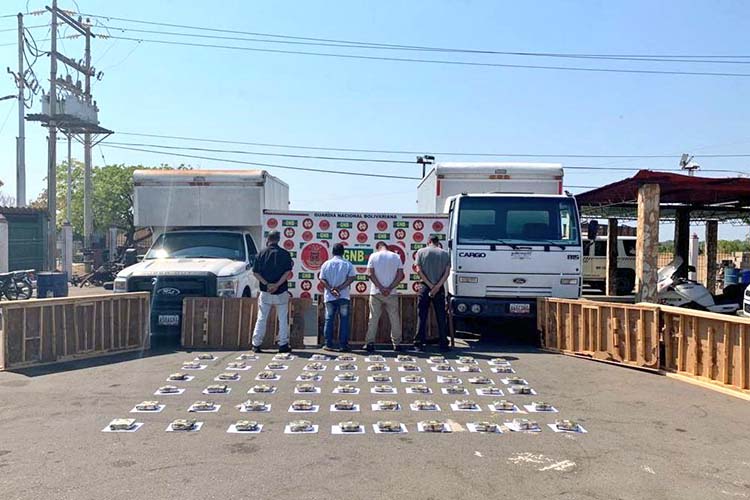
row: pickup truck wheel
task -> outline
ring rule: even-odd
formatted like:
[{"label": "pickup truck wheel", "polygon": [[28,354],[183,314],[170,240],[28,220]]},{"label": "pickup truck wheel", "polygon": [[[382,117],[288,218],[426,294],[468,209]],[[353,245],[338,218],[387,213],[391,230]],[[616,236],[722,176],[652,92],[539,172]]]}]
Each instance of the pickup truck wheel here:
[{"label": "pickup truck wheel", "polygon": [[243,291],[242,296],[247,298],[251,297],[251,292],[249,288],[247,286]]},{"label": "pickup truck wheel", "polygon": [[618,271],[615,284],[616,290],[616,295],[626,295],[631,293],[634,287],[635,283],[635,273],[631,270],[622,272]]}]

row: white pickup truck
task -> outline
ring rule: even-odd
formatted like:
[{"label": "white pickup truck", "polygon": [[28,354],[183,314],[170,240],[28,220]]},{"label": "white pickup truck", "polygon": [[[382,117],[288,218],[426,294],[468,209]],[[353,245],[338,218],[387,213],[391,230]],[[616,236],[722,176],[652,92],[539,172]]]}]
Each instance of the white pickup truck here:
[{"label": "white pickup truck", "polygon": [[251,270],[257,251],[263,244],[262,214],[264,209],[284,210],[288,208],[288,185],[264,171],[254,170],[220,171],[194,170],[139,170],[134,172],[134,214],[136,227],[151,227],[154,235],[154,242],[142,261],[119,272],[114,283],[114,292],[147,291],[152,293],[150,328],[154,336],[179,336],[183,298],[189,296],[257,296],[258,284]]}]

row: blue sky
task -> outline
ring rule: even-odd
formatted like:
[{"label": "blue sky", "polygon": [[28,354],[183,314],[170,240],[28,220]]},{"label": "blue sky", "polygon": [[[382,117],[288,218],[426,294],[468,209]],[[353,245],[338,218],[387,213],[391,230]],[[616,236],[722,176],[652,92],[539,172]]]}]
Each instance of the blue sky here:
[{"label": "blue sky", "polygon": [[[93,62],[105,75],[94,87],[102,125],[120,132],[136,132],[273,143],[381,149],[480,151],[516,153],[675,154],[673,159],[627,160],[570,159],[563,162],[566,166],[602,165],[607,167],[676,168],[680,153],[750,153],[750,78],[644,75],[454,66],[341,59],[164,45],[100,39],[93,42]],[[496,1],[221,1],[110,1],[76,0],[81,11],[94,14],[227,29],[388,43],[518,51],[672,54],[747,54],[750,4],[742,1],[518,2]],[[268,169],[289,183],[293,208],[415,211],[416,181],[337,176]],[[750,74],[750,64],[637,63],[418,53],[385,53],[398,56],[490,61],[504,63],[741,72]],[[222,157],[316,168],[329,168],[418,176],[418,166],[338,162],[214,154]],[[16,114],[14,101],[0,101],[0,156],[5,192],[14,193]],[[35,124],[27,124],[28,198],[33,199],[42,188],[46,165],[45,130]],[[97,147],[94,162],[138,164],[183,163],[206,168],[227,167],[221,163]],[[567,185],[600,185],[627,176],[627,172],[566,170]],[[110,141],[155,143],[288,153],[293,151],[255,147],[200,144],[116,135]],[[750,172],[750,158],[697,160],[705,168],[726,168]],[[0,60],[7,66],[16,66],[16,46],[0,46]],[[114,35],[117,27],[180,31],[102,19]],[[27,10],[27,1],[3,2],[2,15]],[[61,50],[77,57],[82,51],[82,42],[66,39]],[[46,84],[48,61],[40,58],[36,68]],[[14,31],[0,32],[0,44],[16,42]],[[721,237],[742,237],[743,229],[721,229]],[[194,42],[239,45],[243,42],[183,38]],[[28,10],[40,10],[50,1],[29,0]],[[44,24],[46,16],[27,16],[26,25]],[[0,19],[0,29],[15,27],[15,18]],[[157,39],[166,36],[130,33],[121,36]],[[9,74],[0,95],[14,92]],[[380,155],[372,156],[412,160],[414,155]],[[46,37],[44,28],[32,31],[37,40]],[[75,8],[73,2],[60,1],[62,8]],[[82,148],[75,146],[74,156],[82,159]],[[58,158],[63,161],[65,148],[61,143]],[[304,47],[308,51],[331,51],[324,48]],[[661,239],[672,238],[667,227]]]}]

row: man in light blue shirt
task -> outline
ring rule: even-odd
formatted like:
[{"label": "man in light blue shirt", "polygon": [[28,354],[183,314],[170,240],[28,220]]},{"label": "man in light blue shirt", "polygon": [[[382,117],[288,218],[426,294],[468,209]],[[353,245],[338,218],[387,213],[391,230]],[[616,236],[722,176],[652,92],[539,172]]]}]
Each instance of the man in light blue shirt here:
[{"label": "man in light blue shirt", "polygon": [[333,341],[333,330],[335,318],[338,312],[339,320],[339,342],[341,351],[346,352],[350,350],[348,343],[350,326],[349,321],[350,285],[354,281],[356,273],[352,264],[343,258],[344,250],[344,244],[338,243],[333,246],[332,252],[333,257],[325,262],[322,266],[319,274],[319,278],[324,287],[325,317],[324,331],[325,337],[324,350],[336,351]]}]

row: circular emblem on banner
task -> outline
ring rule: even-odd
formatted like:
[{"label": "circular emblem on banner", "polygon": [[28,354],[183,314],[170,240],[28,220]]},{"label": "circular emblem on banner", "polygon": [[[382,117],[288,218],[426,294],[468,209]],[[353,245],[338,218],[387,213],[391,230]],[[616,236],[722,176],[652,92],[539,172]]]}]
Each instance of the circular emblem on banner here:
[{"label": "circular emblem on banner", "polygon": [[424,237],[423,233],[419,232],[415,232],[413,235],[413,240],[418,243],[422,242],[424,238]]},{"label": "circular emblem on banner", "polygon": [[416,231],[420,231],[423,230],[424,226],[424,224],[422,220],[415,220],[413,223],[413,227]]},{"label": "circular emblem on banner", "polygon": [[300,285],[300,288],[305,291],[308,291],[312,289],[312,285],[311,281],[307,280],[303,280]]},{"label": "circular emblem on banner", "polygon": [[387,230],[388,226],[387,222],[382,220],[377,223],[377,227],[378,231],[383,231]]},{"label": "circular emblem on banner", "polygon": [[403,229],[397,229],[395,232],[395,237],[399,240],[401,240],[405,238],[406,234],[405,230]]},{"label": "circular emblem on banner", "polygon": [[362,267],[357,267],[355,268],[358,273],[363,274],[367,272],[367,267],[365,266],[360,266]]},{"label": "circular emblem on banner", "polygon": [[327,220],[324,219],[319,222],[319,226],[321,230],[328,230],[330,226],[330,224],[328,220]]},{"label": "circular emblem on banner", "polygon": [[362,293],[366,292],[367,288],[367,284],[364,282],[358,282],[355,286],[356,291],[360,293]]},{"label": "circular emblem on banner", "polygon": [[294,242],[291,240],[285,240],[283,244],[283,246],[286,250],[290,251],[294,249]]},{"label": "circular emblem on banner", "polygon": [[349,238],[350,234],[348,230],[346,229],[341,229],[338,234],[340,239],[345,240]]},{"label": "circular emblem on banner", "polygon": [[442,231],[444,226],[442,222],[440,221],[434,221],[432,225],[433,231],[437,232],[441,232]]},{"label": "circular emblem on banner", "polygon": [[307,242],[313,239],[314,234],[310,231],[304,231],[302,235],[302,239],[306,242]]},{"label": "circular emblem on banner", "polygon": [[273,229],[277,227],[278,225],[278,220],[274,218],[269,218],[267,222],[267,227]]},{"label": "circular emblem on banner", "polygon": [[412,284],[412,288],[414,292],[419,292],[420,290],[420,282],[413,282]]},{"label": "circular emblem on banner", "polygon": [[348,241],[340,241],[339,243],[343,245],[345,248],[349,246],[349,245]]},{"label": "circular emblem on banner", "polygon": [[307,299],[311,298],[311,294],[308,292],[301,292],[300,294],[300,298]]},{"label": "circular emblem on banner", "polygon": [[328,261],[328,251],[326,247],[319,243],[314,242],[306,245],[301,252],[301,259],[305,268],[312,270],[318,270],[327,259]]},{"label": "circular emblem on banner", "polygon": [[291,227],[288,227],[284,229],[284,236],[287,238],[293,238],[295,234],[295,230]]},{"label": "circular emblem on banner", "polygon": [[404,251],[400,246],[396,245],[388,245],[387,248],[388,250],[397,254],[398,254],[401,260],[402,264],[405,262],[406,258],[405,252]]},{"label": "circular emblem on banner", "polygon": [[308,229],[312,229],[314,224],[313,220],[310,218],[305,218],[302,223],[303,228]]},{"label": "circular emblem on banner", "polygon": [[366,233],[359,233],[357,236],[357,240],[359,243],[363,243],[367,242],[368,238],[368,237]]}]

